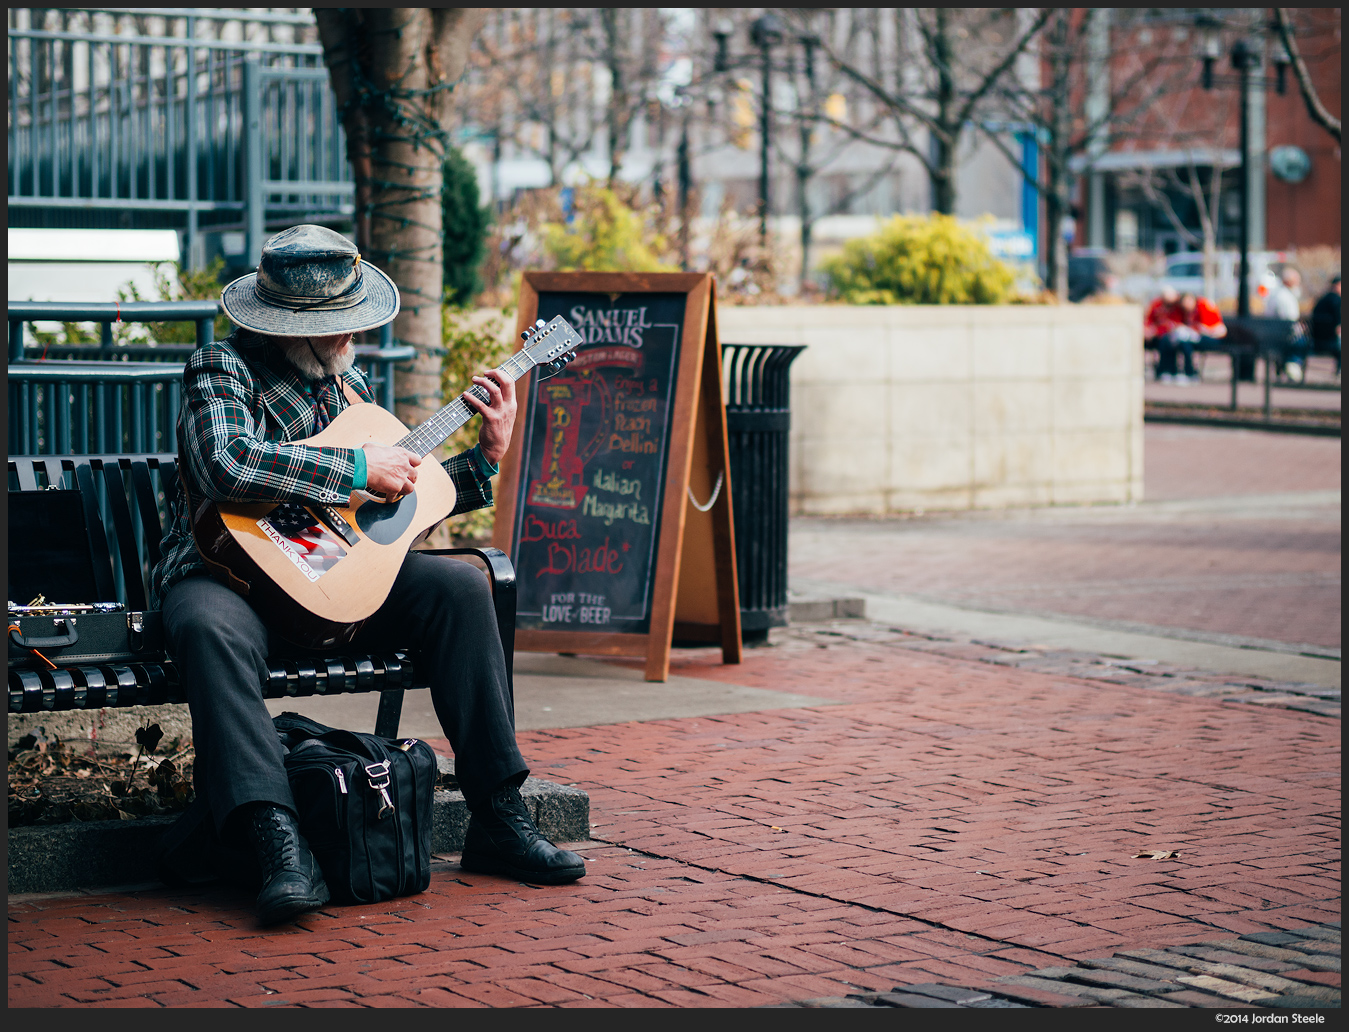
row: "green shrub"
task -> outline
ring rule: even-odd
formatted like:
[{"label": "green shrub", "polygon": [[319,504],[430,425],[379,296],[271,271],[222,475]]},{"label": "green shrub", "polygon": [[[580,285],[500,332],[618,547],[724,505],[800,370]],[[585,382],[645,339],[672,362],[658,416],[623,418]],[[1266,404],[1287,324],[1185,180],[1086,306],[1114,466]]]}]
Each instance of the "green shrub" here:
[{"label": "green shrub", "polygon": [[40,330],[36,323],[29,323],[27,330],[31,340],[42,347],[44,356],[47,348],[53,346],[81,344],[98,344],[100,340],[97,324],[83,324],[72,322],[63,322],[61,331]]},{"label": "green shrub", "polygon": [[443,241],[443,280],[446,302],[461,305],[469,303],[484,289],[480,272],[491,220],[491,206],[481,206],[476,173],[471,163],[456,149],[450,148],[444,161],[442,197]]},{"label": "green shrub", "polygon": [[[122,302],[197,300],[219,300],[222,288],[220,278],[225,266],[224,257],[217,256],[206,268],[194,271],[174,262],[153,263],[156,298],[143,298],[134,282],[129,281],[117,292]],[[164,344],[196,344],[196,325],[190,322],[159,322],[146,324],[150,337],[154,342]],[[223,314],[215,316],[214,325],[214,339],[220,339],[232,332],[232,325]]]},{"label": "green shrub", "polygon": [[[224,258],[217,257],[206,269],[195,271],[185,269],[176,262],[149,262],[153,273],[156,298],[142,297],[134,281],[128,281],[118,289],[118,299],[122,302],[193,300],[219,300],[221,290],[220,275],[224,268]],[[144,324],[125,322],[112,323],[113,344],[194,344],[196,340],[196,324],[189,322],[156,322]],[[60,332],[43,331],[30,324],[33,339],[44,347],[55,345],[98,344],[100,340],[98,325],[64,322]],[[230,332],[231,323],[221,314],[215,318],[214,335],[217,340]]]},{"label": "green shrub", "polygon": [[597,186],[584,186],[575,188],[572,223],[549,223],[543,226],[543,247],[560,271],[616,271],[661,272],[679,271],[678,267],[661,261],[659,256],[667,247],[667,239],[647,224],[649,220],[622,199],[613,189]]},{"label": "green shrub", "polygon": [[822,262],[831,294],[850,304],[999,304],[1011,299],[1015,276],[1007,265],[993,257],[985,238],[975,230],[962,225],[952,216],[935,214],[928,216],[894,216],[874,234],[846,242],[841,253]]},{"label": "green shrub", "polygon": [[[474,375],[499,365],[509,356],[508,328],[503,318],[487,313],[476,313],[446,305],[442,311],[444,351],[441,368],[442,396],[446,404],[471,387]],[[463,540],[484,540],[491,536],[495,507],[486,507],[454,518],[448,529],[457,538]],[[443,457],[465,450],[476,443],[481,420],[476,417],[448,439],[441,452]],[[523,403],[514,432],[523,432]]]}]

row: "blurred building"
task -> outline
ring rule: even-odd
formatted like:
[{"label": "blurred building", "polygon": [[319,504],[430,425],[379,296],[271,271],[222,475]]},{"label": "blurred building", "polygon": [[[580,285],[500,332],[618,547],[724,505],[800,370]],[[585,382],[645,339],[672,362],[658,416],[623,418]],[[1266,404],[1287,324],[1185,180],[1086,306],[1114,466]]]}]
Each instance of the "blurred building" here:
[{"label": "blurred building", "polygon": [[[1100,9],[1112,15],[1108,33],[1108,81],[1112,90],[1125,90],[1138,66],[1137,54],[1151,52],[1160,62],[1150,82],[1157,89],[1148,109],[1098,155],[1078,157],[1073,168],[1082,176],[1076,197],[1082,228],[1077,243],[1100,248],[1170,252],[1202,250],[1206,231],[1220,250],[1237,246],[1242,209],[1241,86],[1230,55],[1240,40],[1258,63],[1248,81],[1250,178],[1244,196],[1252,251],[1278,251],[1341,244],[1341,153],[1334,139],[1312,120],[1267,8],[1238,9]],[[1334,116],[1340,116],[1340,10],[1335,8],[1290,8],[1298,47],[1320,99]]]}]

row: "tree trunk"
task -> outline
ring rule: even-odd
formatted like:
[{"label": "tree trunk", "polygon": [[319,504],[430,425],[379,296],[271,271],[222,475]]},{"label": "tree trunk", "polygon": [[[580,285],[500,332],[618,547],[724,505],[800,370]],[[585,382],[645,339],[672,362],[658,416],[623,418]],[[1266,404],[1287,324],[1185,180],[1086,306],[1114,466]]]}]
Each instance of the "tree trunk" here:
[{"label": "tree trunk", "polygon": [[933,210],[939,213],[954,215],[956,202],[956,163],[961,125],[952,125],[954,106],[957,100],[956,87],[953,72],[953,57],[947,9],[936,8],[932,45],[934,53],[932,62],[937,72],[936,99],[937,103],[936,126],[932,131],[932,152],[930,170]]},{"label": "tree trunk", "polygon": [[[798,210],[800,222],[800,238],[801,258],[799,282],[799,289],[803,294],[808,287],[810,252],[812,240],[813,221],[809,207],[808,196],[808,184],[811,173],[810,168],[803,163],[797,166],[797,188]],[[806,147],[803,142],[803,160]]]},{"label": "tree trunk", "polygon": [[606,65],[610,74],[610,90],[607,108],[607,124],[610,167],[607,182],[610,189],[614,186],[625,155],[630,117],[629,102],[623,57],[628,42],[624,35],[627,28],[626,19],[621,15],[624,9],[602,8],[599,12],[605,38]]},{"label": "tree trunk", "polygon": [[397,415],[408,425],[418,425],[441,407],[440,373],[443,344],[441,309],[443,275],[441,190],[447,141],[442,127],[450,93],[466,67],[470,42],[485,18],[485,9],[357,9],[317,8],[315,12],[325,57],[345,132],[356,185],[356,233],[361,253],[394,280],[400,291],[402,307],[393,327],[395,343],[413,345],[417,353],[410,365],[398,368],[396,377]]},{"label": "tree trunk", "polygon": [[932,205],[934,212],[952,216],[955,212],[956,201],[955,168],[955,147],[947,143],[937,132],[932,135],[934,156],[929,172],[932,194]]},{"label": "tree trunk", "polygon": [[1071,139],[1070,83],[1069,14],[1062,10],[1056,14],[1049,33],[1050,104],[1046,161],[1046,224],[1045,228],[1046,286],[1056,294],[1060,302],[1068,301],[1068,254],[1063,232],[1063,221],[1069,210],[1069,150]]}]

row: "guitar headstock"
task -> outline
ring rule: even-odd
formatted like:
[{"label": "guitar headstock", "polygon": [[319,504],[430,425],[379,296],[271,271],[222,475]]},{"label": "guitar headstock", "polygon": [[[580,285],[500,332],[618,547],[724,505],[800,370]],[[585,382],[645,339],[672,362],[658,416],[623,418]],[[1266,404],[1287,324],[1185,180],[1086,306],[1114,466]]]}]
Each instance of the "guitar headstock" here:
[{"label": "guitar headstock", "polygon": [[584,338],[559,315],[549,322],[538,320],[533,327],[521,333],[524,343],[522,351],[534,365],[540,366],[540,378],[545,378],[557,372],[575,357],[575,348],[584,342]]}]

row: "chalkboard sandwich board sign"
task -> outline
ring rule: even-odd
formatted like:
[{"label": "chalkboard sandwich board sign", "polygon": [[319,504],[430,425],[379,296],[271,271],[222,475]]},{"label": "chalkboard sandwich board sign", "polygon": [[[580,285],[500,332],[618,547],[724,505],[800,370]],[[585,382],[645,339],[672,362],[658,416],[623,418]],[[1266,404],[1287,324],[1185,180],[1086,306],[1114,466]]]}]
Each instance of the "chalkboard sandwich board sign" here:
[{"label": "chalkboard sandwich board sign", "polygon": [[518,577],[517,650],[645,657],[647,680],[666,680],[673,638],[721,644],[724,662],[739,663],[741,641],[720,349],[716,331],[713,281],[710,274],[658,273],[531,273],[524,274],[519,305],[519,329],[562,315],[585,339],[567,370],[540,382],[533,375],[519,382],[520,418],[502,466],[493,542],[513,557]]}]

